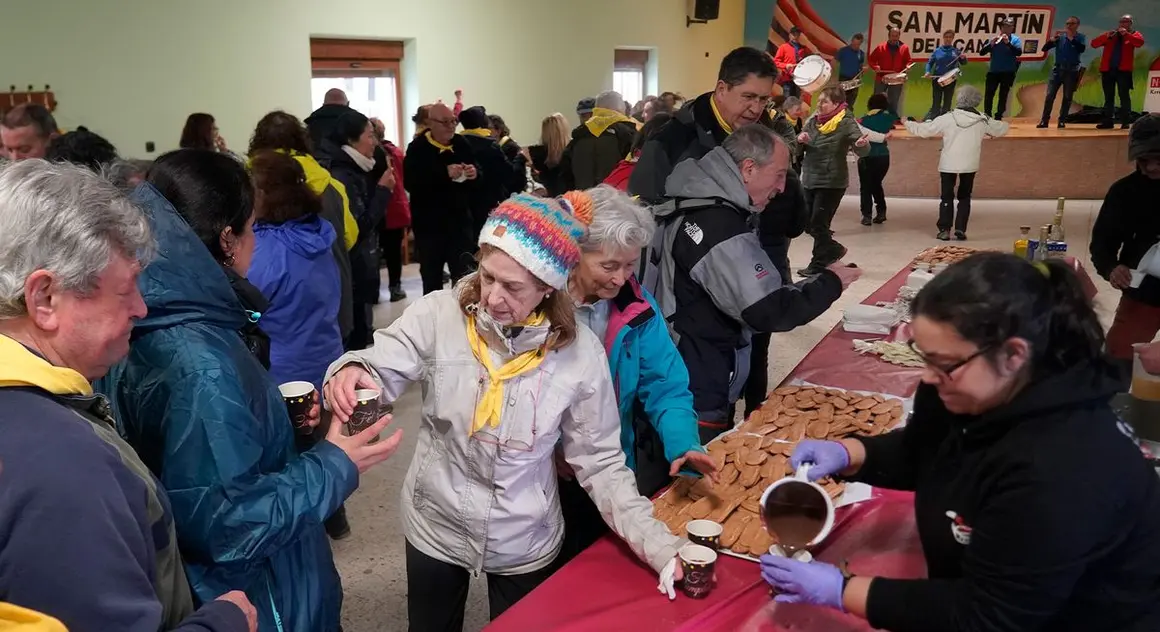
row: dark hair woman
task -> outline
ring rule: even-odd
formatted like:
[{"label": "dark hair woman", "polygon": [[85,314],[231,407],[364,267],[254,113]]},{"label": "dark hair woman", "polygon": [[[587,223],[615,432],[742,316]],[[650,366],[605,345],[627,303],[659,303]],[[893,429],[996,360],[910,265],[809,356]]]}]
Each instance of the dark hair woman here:
[{"label": "dark hair woman", "polygon": [[342,590],[322,523],[357,486],[360,472],[391,455],[399,438],[366,446],[387,421],[353,437],[343,437],[336,423],[324,441],[300,456],[294,455],[294,429],[276,384],[237,334],[257,315],[244,310],[221,270],[243,275],[249,267],[253,245],[253,193],[245,169],[230,157],[206,150],[182,150],[161,156],[133,200],[147,212],[158,244],[159,257],[140,274],[139,285],[149,313],[135,324],[129,355],[96,385],[117,410],[123,434],[167,490],[190,584],[201,601],[213,599],[226,587],[242,588],[258,609],[259,629],[302,632],[339,629]]},{"label": "dark hair woman", "polygon": [[304,170],[294,158],[274,151],[260,151],[251,158],[255,195],[254,253],[249,278],[270,303],[262,318],[263,328],[271,337],[271,356],[270,373],[276,382],[307,381],[319,389],[326,367],[343,352],[342,338],[337,319],[341,299],[338,268],[330,249],[338,237],[333,227],[319,216],[322,201],[307,183]]},{"label": "dark hair woman", "polygon": [[307,186],[321,199],[322,209],[319,215],[329,222],[341,239],[335,240],[332,250],[339,271],[341,296],[338,315],[338,322],[343,339],[349,336],[353,328],[353,302],[350,263],[348,253],[358,240],[358,225],[350,211],[348,198],[344,188],[311,154],[311,140],[307,128],[297,117],[282,111],[272,111],[260,119],[251,137],[248,154],[252,157],[263,150],[271,150],[287,154],[299,163],[304,172]]},{"label": "dark hair woman", "polygon": [[[858,168],[861,204],[862,225],[880,224],[886,221],[886,203],[883,182],[890,168],[890,155],[887,141],[878,142],[872,141],[868,155],[858,160]],[[890,108],[886,93],[877,93],[869,96],[867,113],[858,121],[862,127],[882,134],[889,134],[899,119]],[[876,206],[877,212],[871,217]]]},{"label": "dark hair woman", "polygon": [[1115,631],[1160,629],[1160,481],[1108,403],[1123,384],[1119,371],[1102,354],[1104,332],[1071,267],[1061,261],[1032,264],[1010,254],[977,254],[945,270],[920,291],[913,304],[914,345],[927,364],[907,427],[884,435],[833,442],[804,441],[795,449],[791,464],[812,463],[810,478],[835,474],[881,487],[914,491],[916,518],[930,579],[846,578],[832,565],[763,557],[763,576],[783,593],[776,599],[827,605],[866,617],[874,628],[897,630],[990,630]]},{"label": "dark hair woman", "polygon": [[188,116],[181,134],[179,146],[184,149],[192,149],[219,150],[220,135],[213,116],[206,113],[193,113]]},{"label": "dark hair woman", "polygon": [[378,142],[369,119],[357,111],[349,110],[337,120],[331,136],[323,146],[331,175],[344,185],[352,214],[358,224],[359,238],[350,253],[353,299],[353,328],[345,346],[349,349],[363,349],[370,343],[373,326],[372,307],[378,302],[380,288],[378,227],[382,224],[395,184],[395,172],[388,166],[377,179],[372,180],[372,171],[376,168],[375,152]]}]

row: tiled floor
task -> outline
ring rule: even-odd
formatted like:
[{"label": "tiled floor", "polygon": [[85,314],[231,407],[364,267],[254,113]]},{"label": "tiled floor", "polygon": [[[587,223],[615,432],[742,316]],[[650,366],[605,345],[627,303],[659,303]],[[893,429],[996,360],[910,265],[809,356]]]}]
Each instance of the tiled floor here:
[{"label": "tiled floor", "polygon": [[[407,432],[403,446],[393,460],[367,473],[348,504],[353,536],[333,546],[345,588],[344,627],[347,632],[373,632],[406,629],[406,577],[399,507],[399,490],[413,450],[420,403],[418,389],[412,388],[396,403],[396,424]],[[858,225],[857,199],[847,196],[835,221],[836,237],[850,249],[848,259],[867,271],[836,305],[811,324],[773,338],[770,366],[771,385],[777,384],[818,340],[841,318],[841,308],[860,301],[910,261],[915,253],[934,244],[937,201],[918,199],[889,199],[888,223],[868,228]],[[1055,200],[990,200],[975,202],[967,246],[1009,250],[1021,224],[1036,226],[1051,222]],[[1067,203],[1066,227],[1071,249],[1090,270],[1087,254],[1088,238],[1100,202],[1074,200]],[[480,630],[487,621],[486,583],[482,577],[473,581],[464,630]],[[1106,326],[1119,296],[1103,279],[1095,279],[1100,291],[1095,302]],[[376,323],[383,327],[399,314],[407,303],[390,304],[385,300],[376,310]],[[790,257],[795,266],[806,263],[811,243],[808,237],[794,241]],[[412,298],[421,294],[416,268],[408,266],[404,287]]]}]

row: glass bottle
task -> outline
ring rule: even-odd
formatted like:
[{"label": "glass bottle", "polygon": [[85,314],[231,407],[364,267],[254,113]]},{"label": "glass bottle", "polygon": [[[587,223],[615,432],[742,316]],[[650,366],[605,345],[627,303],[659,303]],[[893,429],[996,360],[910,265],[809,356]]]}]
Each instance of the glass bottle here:
[{"label": "glass bottle", "polygon": [[1014,242],[1013,249],[1013,253],[1017,256],[1024,259],[1028,259],[1030,254],[1029,247],[1030,238],[1029,238],[1031,227],[1029,226],[1020,226],[1020,234]]},{"label": "glass bottle", "polygon": [[1038,245],[1033,256],[1035,261],[1045,261],[1048,257],[1048,245],[1051,226],[1050,225],[1046,225],[1040,228],[1040,235]]}]

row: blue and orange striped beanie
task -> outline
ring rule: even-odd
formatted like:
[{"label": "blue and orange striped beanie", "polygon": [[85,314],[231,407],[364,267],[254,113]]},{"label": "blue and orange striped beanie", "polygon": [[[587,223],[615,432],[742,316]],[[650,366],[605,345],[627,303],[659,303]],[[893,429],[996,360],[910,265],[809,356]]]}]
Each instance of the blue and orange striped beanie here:
[{"label": "blue and orange striped beanie", "polygon": [[500,204],[489,216],[479,235],[479,245],[487,244],[501,250],[546,284],[558,290],[565,290],[569,274],[579,261],[580,255],[579,241],[584,235],[592,217],[593,200],[583,191],[572,191],[559,198],[542,198],[527,194],[516,194]]}]

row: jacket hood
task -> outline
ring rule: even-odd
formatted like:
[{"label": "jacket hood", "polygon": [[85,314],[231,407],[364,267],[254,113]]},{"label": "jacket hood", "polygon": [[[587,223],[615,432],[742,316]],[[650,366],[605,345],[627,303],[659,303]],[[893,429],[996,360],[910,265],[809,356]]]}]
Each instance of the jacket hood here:
[{"label": "jacket hood", "polygon": [[637,122],[621,113],[605,108],[595,108],[593,111],[593,116],[583,124],[591,133],[594,136],[599,136],[610,127],[616,123],[625,122],[631,123],[635,128],[639,129]]},{"label": "jacket hood", "polygon": [[295,159],[303,169],[305,174],[307,184],[316,195],[321,195],[332,182],[331,174],[319,164],[313,156],[292,151],[288,154]]},{"label": "jacket hood", "polygon": [[148,216],[158,247],[157,257],[140,275],[138,284],[149,313],[135,325],[133,335],[134,339],[151,331],[189,323],[202,322],[234,330],[240,330],[247,322],[246,313],[232,289],[225,273],[186,222],[154,187],[146,183],[139,186],[130,197]]},{"label": "jacket hood", "polygon": [[721,147],[716,147],[699,160],[687,160],[677,165],[666,181],[666,190],[669,196],[687,198],[723,198],[741,208],[753,209],[751,202],[740,173],[731,156]]},{"label": "jacket hood", "polygon": [[91,395],[93,391],[86,378],[73,369],[53,365],[15,340],[0,334],[0,388],[21,387],[35,387],[57,395]]},{"label": "jacket hood", "polygon": [[352,110],[349,106],[338,104],[324,104],[303,121],[307,126],[311,126],[321,123],[334,123],[339,117]]},{"label": "jacket hood", "polygon": [[314,259],[323,255],[330,256],[331,247],[336,237],[336,232],[329,222],[324,221],[316,214],[279,224],[265,223],[257,223],[254,227],[256,235],[273,238],[294,253],[309,259]]},{"label": "jacket hood", "polygon": [[1030,383],[1008,403],[974,418],[968,418],[963,428],[964,435],[971,441],[988,442],[1002,435],[1015,425],[1025,421],[1039,419],[1064,411],[1083,408],[1106,403],[1118,392],[1123,392],[1125,385],[1124,374],[1120,368],[1105,360],[1098,360],[1089,363],[1073,366],[1062,372],[1046,375]]},{"label": "jacket hood", "polygon": [[985,123],[987,118],[984,114],[975,111],[962,109],[956,109],[948,113],[953,119],[958,127],[963,128],[968,128],[976,125]]}]

